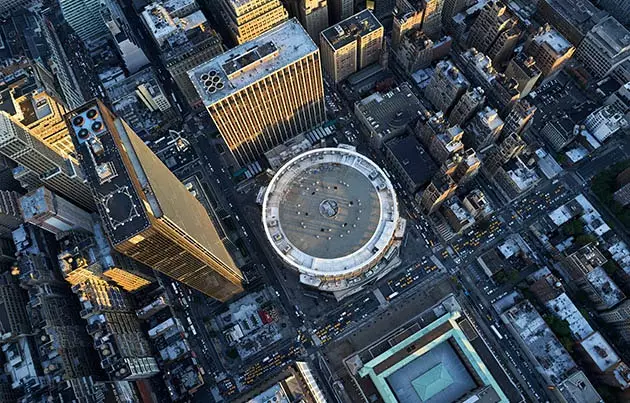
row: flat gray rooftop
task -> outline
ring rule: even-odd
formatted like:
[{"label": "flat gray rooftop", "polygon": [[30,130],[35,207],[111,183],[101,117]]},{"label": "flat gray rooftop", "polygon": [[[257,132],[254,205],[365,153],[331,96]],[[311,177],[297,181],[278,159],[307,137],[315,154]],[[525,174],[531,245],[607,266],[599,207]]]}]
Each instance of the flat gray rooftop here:
[{"label": "flat gray rooftop", "polygon": [[365,9],[326,29],[322,31],[322,35],[331,46],[335,49],[340,49],[359,38],[382,27],[382,25],[369,9]]},{"label": "flat gray rooftop", "polygon": [[328,259],[337,258],[351,254],[367,243],[376,230],[380,217],[380,208],[377,191],[367,177],[352,167],[330,163],[315,165],[300,173],[286,190],[279,211],[279,218],[287,238],[299,249],[312,256]]},{"label": "flat gray rooftop", "polygon": [[393,186],[384,173],[375,163],[357,152],[340,148],[322,148],[308,151],[295,157],[280,168],[268,186],[263,203],[263,222],[268,240],[279,256],[288,264],[304,274],[311,276],[350,276],[371,266],[388,251],[399,223],[398,207]]},{"label": "flat gray rooftop", "polygon": [[209,61],[189,71],[188,73],[193,84],[203,100],[205,105],[209,106],[224,98],[297,61],[310,54],[317,52],[318,48],[307,33],[296,19],[292,19],[270,30],[253,40],[231,49]]}]

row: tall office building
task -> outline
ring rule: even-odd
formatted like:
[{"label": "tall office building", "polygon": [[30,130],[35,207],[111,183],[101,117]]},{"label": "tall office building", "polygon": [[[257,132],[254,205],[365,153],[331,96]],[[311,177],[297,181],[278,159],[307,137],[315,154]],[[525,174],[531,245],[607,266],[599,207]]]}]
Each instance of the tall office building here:
[{"label": "tall office building", "polygon": [[29,133],[37,138],[66,158],[74,159],[73,154],[74,148],[63,117],[67,111],[66,107],[59,99],[40,88],[14,98],[14,103],[17,107],[15,116],[29,131]]},{"label": "tall office building", "polygon": [[329,21],[332,23],[336,23],[341,21],[353,15],[354,13],[354,0],[328,0],[329,10]]},{"label": "tall office building", "polygon": [[391,46],[393,50],[397,50],[401,42],[404,35],[411,30],[421,28],[423,14],[421,10],[418,10],[406,0],[398,0],[393,15],[393,22]]},{"label": "tall office building", "polygon": [[476,117],[473,117],[465,131],[464,142],[467,148],[472,148],[481,151],[486,147],[490,146],[498,139],[502,129],[503,129],[504,123],[496,111],[487,105],[484,109],[477,113]]},{"label": "tall office building", "polygon": [[425,89],[425,96],[438,111],[442,111],[447,117],[451,109],[465,92],[469,88],[470,84],[466,78],[451,61],[440,61],[437,65],[433,76]]},{"label": "tall office building", "polygon": [[187,74],[189,70],[209,60],[223,52],[222,39],[210,25],[195,0],[187,0],[180,2],[171,2],[165,5],[158,3],[153,3],[145,7],[141,15],[142,20],[160,50],[160,56],[164,65],[171,75],[175,83],[184,96],[189,106],[193,108],[201,107],[202,103]]},{"label": "tall office building", "polygon": [[521,153],[525,149],[526,145],[518,133],[511,132],[498,143],[487,151],[484,158],[484,169],[491,177],[505,164]]},{"label": "tall office building", "polygon": [[526,99],[519,99],[514,106],[504,119],[504,126],[502,130],[502,136],[506,136],[513,133],[521,135],[529,126],[533,122],[533,118],[537,109],[537,108]]},{"label": "tall office building", "polygon": [[14,191],[4,190],[0,190],[0,237],[6,237],[11,238],[12,231],[18,228],[22,221],[18,198],[19,198],[19,194]]},{"label": "tall office building", "polygon": [[505,4],[498,0],[494,0],[487,3],[482,9],[479,15],[471,27],[469,37],[469,46],[476,49],[480,52],[487,54],[494,62],[494,55],[490,55],[490,51],[498,40],[500,43],[494,53],[498,53],[500,49],[504,46],[503,42],[508,39],[501,36],[503,32],[514,28],[517,23],[516,18],[512,16]]},{"label": "tall office building", "polygon": [[420,204],[424,211],[430,214],[436,211],[446,199],[447,199],[454,193],[457,188],[457,185],[450,176],[442,172],[438,172],[427,187],[422,193],[420,197]]},{"label": "tall office building", "polygon": [[14,340],[17,338],[31,333],[31,329],[29,320],[26,309],[28,305],[28,299],[25,291],[20,288],[17,278],[8,271],[3,271],[0,275],[0,338],[3,344]]},{"label": "tall office building", "polygon": [[158,373],[159,368],[145,334],[141,327],[132,304],[125,292],[102,276],[100,263],[97,262],[85,247],[86,242],[74,242],[66,239],[65,248],[57,257],[60,269],[74,294],[78,297],[81,307],[80,316],[87,321],[87,333],[91,336],[100,359],[100,365],[111,381],[131,380],[148,378]]},{"label": "tall office building", "polygon": [[20,207],[24,221],[45,229],[57,235],[72,230],[80,230],[92,232],[93,222],[89,213],[52,192],[44,187],[41,187],[20,198]]},{"label": "tall office building", "polygon": [[483,107],[485,100],[484,90],[479,87],[475,87],[470,89],[460,97],[459,101],[454,105],[448,118],[449,123],[452,125],[462,125],[470,119]]},{"label": "tall office building", "polygon": [[224,301],[242,291],[241,282],[243,277],[230,256],[203,206],[199,202],[130,128],[99,102],[93,101],[74,111],[67,117],[75,145],[89,184],[95,194],[97,206],[107,236],[115,250],[212,297]]},{"label": "tall office building", "polygon": [[323,70],[337,83],[345,79],[353,73],[379,60],[383,45],[384,28],[371,11],[366,9],[321,32],[321,45]]},{"label": "tall office building", "polygon": [[591,29],[608,15],[605,11],[599,9],[589,0],[573,1],[575,0],[538,0],[536,16],[539,21],[548,23],[560,32],[562,36],[571,42],[574,46],[578,46],[586,35]]},{"label": "tall office building", "polygon": [[2,0],[0,3],[0,14],[4,14],[22,8],[27,8],[35,2],[34,0]]},{"label": "tall office building", "polygon": [[266,152],[289,139],[322,123],[325,118],[323,99],[323,83],[318,49],[301,25],[293,19],[247,43],[237,47],[190,71],[190,77],[224,140],[239,165],[243,166],[255,161]]},{"label": "tall office building", "polygon": [[591,73],[598,79],[607,75],[619,65],[630,58],[630,31],[623,26],[614,17],[607,17],[593,27],[586,35],[584,39],[579,46],[576,53],[576,58],[582,62],[586,68]]},{"label": "tall office building", "polygon": [[77,78],[69,63],[68,57],[57,32],[57,26],[55,22],[57,20],[54,9],[42,10],[42,30],[50,52],[49,63],[52,72],[58,84],[66,104],[72,108],[81,105],[85,100],[83,95]]},{"label": "tall office building", "polygon": [[598,3],[600,7],[607,11],[616,18],[620,22],[628,27],[630,24],[630,0],[600,0]]},{"label": "tall office building", "polygon": [[630,300],[627,299],[613,308],[607,311],[598,313],[598,317],[613,328],[618,336],[626,343],[630,343]]},{"label": "tall office building", "polygon": [[428,67],[436,60],[444,58],[449,54],[451,47],[451,37],[446,36],[437,41],[433,41],[424,34],[424,32],[418,29],[413,29],[404,34],[398,47],[393,53],[401,67],[407,74],[412,74],[420,69]]},{"label": "tall office building", "polygon": [[488,51],[488,55],[491,59],[494,65],[500,66],[508,60],[513,53],[521,36],[522,32],[519,26],[515,22],[515,24],[499,33],[493,44]]},{"label": "tall office building", "polygon": [[424,7],[422,29],[425,34],[429,36],[433,36],[439,33],[441,29],[442,25],[442,13],[444,2],[444,0],[424,0],[423,3]]},{"label": "tall office building", "polygon": [[428,151],[431,156],[438,164],[442,164],[454,155],[463,151],[464,147],[462,142],[463,132],[459,126],[455,126],[449,127],[443,116],[442,112],[437,112],[426,121],[420,120],[416,127],[417,136]]},{"label": "tall office building", "polygon": [[274,27],[286,21],[288,17],[287,11],[279,0],[218,0],[222,9],[223,17],[234,42],[240,44],[250,41]]},{"label": "tall office building", "polygon": [[538,68],[534,59],[532,56],[528,56],[524,53],[519,53],[510,61],[506,69],[505,74],[507,76],[516,79],[521,98],[527,96],[533,89],[538,80],[542,76],[542,72]]},{"label": "tall office building", "polygon": [[309,34],[313,40],[317,43],[321,32],[328,27],[328,9],[327,0],[299,0],[299,21]]},{"label": "tall office building", "polygon": [[64,18],[77,35],[86,43],[103,37],[109,35],[109,31],[101,14],[101,4],[99,0],[60,0],[59,5]]},{"label": "tall office building", "polygon": [[547,24],[538,29],[537,33],[526,43],[525,48],[526,53],[534,58],[537,66],[542,73],[543,77],[548,77],[561,69],[565,62],[569,60],[575,51],[575,47],[557,31]]},{"label": "tall office building", "polygon": [[63,157],[34,136],[21,124],[12,117],[0,111],[0,153],[19,165],[14,170],[14,177],[22,183],[23,187],[31,190],[44,185],[56,193],[65,197],[81,207],[91,211],[94,207],[94,202],[88,186],[83,182],[83,176],[77,164],[70,160]]},{"label": "tall office building", "polygon": [[467,7],[468,2],[465,0],[444,0],[443,3],[441,19],[442,17],[442,24],[448,29],[450,26],[452,18],[457,14],[465,10]]}]

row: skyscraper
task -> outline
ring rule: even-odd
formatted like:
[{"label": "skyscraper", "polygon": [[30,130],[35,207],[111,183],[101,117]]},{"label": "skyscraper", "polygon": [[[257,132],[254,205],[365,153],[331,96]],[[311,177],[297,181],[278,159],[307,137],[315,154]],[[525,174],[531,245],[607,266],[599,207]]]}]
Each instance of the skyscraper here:
[{"label": "skyscraper", "polygon": [[301,23],[313,40],[313,41],[318,42],[320,33],[328,27],[328,11],[327,0],[299,0],[299,19]]},{"label": "skyscraper", "polygon": [[20,210],[18,198],[19,198],[19,194],[14,191],[4,190],[0,190],[0,237],[6,237],[10,239],[12,231],[18,228],[22,221],[22,216]]},{"label": "skyscraper", "polygon": [[80,38],[85,42],[93,41],[109,34],[109,31],[101,14],[101,3],[97,0],[60,0],[59,5],[64,18]]},{"label": "skyscraper", "polygon": [[72,155],[74,148],[63,117],[67,110],[66,106],[58,99],[41,88],[14,98],[14,101],[17,106],[15,115],[20,121],[29,131],[29,133],[42,141],[61,155],[66,158],[74,159]]},{"label": "skyscraper", "polygon": [[537,67],[541,70],[543,77],[547,77],[559,70],[567,60],[569,60],[575,51],[575,47],[557,31],[547,24],[539,29],[536,34],[525,44],[526,53],[530,55],[535,59]]},{"label": "skyscraper", "polygon": [[353,73],[379,60],[383,45],[384,28],[370,10],[364,10],[356,14],[323,31],[322,30],[320,43],[323,67],[327,74],[337,83],[345,79]]},{"label": "skyscraper", "polygon": [[[513,29],[516,25],[517,19],[511,15],[505,4],[499,1],[494,0],[486,4],[470,29],[469,42],[470,47],[477,49],[480,52],[487,54],[492,59],[494,64],[495,53],[499,53],[505,41],[513,37],[511,35],[507,38],[500,36],[504,32]],[[490,55],[491,51],[498,40],[500,44]]]},{"label": "skyscraper", "polygon": [[74,111],[67,117],[75,145],[89,184],[95,194],[97,206],[107,237],[117,251],[208,295],[223,301],[242,291],[241,282],[243,277],[230,256],[203,206],[197,200],[131,129],[98,101],[93,101]]},{"label": "skyscraper", "polygon": [[469,88],[470,84],[466,78],[451,61],[440,61],[437,65],[433,76],[425,89],[425,96],[437,110],[442,111],[445,115],[449,114],[451,109],[465,92]]},{"label": "skyscraper", "polygon": [[459,101],[454,105],[448,118],[449,123],[452,125],[462,125],[472,118],[483,105],[485,101],[484,91],[479,87],[475,87],[470,89],[460,97]]},{"label": "skyscraper", "polygon": [[616,67],[626,60],[630,59],[630,31],[623,26],[614,17],[608,17],[597,24],[588,32],[576,51],[576,56],[593,75],[596,78],[601,78],[607,75]]},{"label": "skyscraper", "polygon": [[195,1],[190,0],[185,2],[155,3],[146,6],[141,15],[142,20],[160,50],[161,59],[167,69],[189,105],[194,108],[203,106],[201,101],[187,74],[188,70],[208,61],[223,52],[222,39],[209,23]]},{"label": "skyscraper", "polygon": [[623,24],[627,26],[630,25],[630,0],[600,0],[598,3],[600,7],[612,14],[618,20]]},{"label": "skyscraper", "polygon": [[217,0],[220,4],[222,14],[232,38],[236,44],[242,44],[251,40],[287,20],[288,16],[287,11],[279,0]]},{"label": "skyscraper", "polygon": [[49,231],[57,235],[75,229],[91,232],[93,223],[89,213],[55,194],[45,187],[41,187],[20,198],[20,208],[25,221]]},{"label": "skyscraper", "polygon": [[505,72],[506,76],[515,78],[518,84],[518,89],[520,93],[520,97],[522,98],[526,96],[530,93],[543,73],[538,68],[534,59],[532,56],[528,56],[524,53],[518,53],[509,63]]},{"label": "skyscraper", "polygon": [[237,47],[190,71],[189,75],[219,131],[238,164],[242,166],[255,161],[267,151],[296,135],[323,123],[325,116],[323,100],[323,83],[318,49],[301,25],[294,18],[245,44]]},{"label": "skyscraper", "polygon": [[423,0],[424,10],[424,14],[422,26],[422,29],[425,34],[429,36],[432,36],[439,33],[441,29],[442,23],[442,11],[444,4],[444,0]]},{"label": "skyscraper", "polygon": [[393,50],[397,50],[401,42],[403,37],[408,31],[421,28],[423,14],[422,10],[418,10],[406,0],[399,0],[393,13],[393,19],[392,38],[391,43]]},{"label": "skyscraper", "polygon": [[20,165],[14,171],[15,178],[20,181],[25,188],[32,190],[43,185],[89,211],[93,210],[94,202],[88,186],[83,182],[83,177],[78,165],[62,156],[31,134],[28,129],[4,112],[0,112],[0,153]]},{"label": "skyscraper", "polygon": [[329,0],[329,18],[332,23],[336,23],[345,19],[349,17],[354,14],[354,0]]}]

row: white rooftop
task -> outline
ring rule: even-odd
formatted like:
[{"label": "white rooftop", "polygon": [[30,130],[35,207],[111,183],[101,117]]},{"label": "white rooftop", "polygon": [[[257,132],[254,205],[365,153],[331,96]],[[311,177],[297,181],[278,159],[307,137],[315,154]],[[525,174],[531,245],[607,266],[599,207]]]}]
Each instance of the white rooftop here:
[{"label": "white rooftop", "polygon": [[567,321],[570,329],[573,334],[575,339],[581,340],[587,337],[593,333],[593,329],[588,322],[576,307],[572,300],[568,297],[566,293],[563,293],[554,299],[547,301],[546,305],[559,319]]},{"label": "white rooftop", "polygon": [[[289,265],[301,273],[318,278],[332,276],[351,277],[376,264],[388,250],[395,233],[399,220],[398,206],[393,186],[380,167],[366,157],[354,151],[338,148],[323,148],[308,151],[292,159],[279,169],[267,188],[263,204],[263,222],[266,235],[275,252]],[[336,180],[331,180],[331,173]]]},{"label": "white rooftop", "polygon": [[576,367],[576,364],[540,315],[529,301],[526,300],[521,303],[511,308],[504,314],[504,318],[508,320],[540,365],[539,369],[544,375],[555,383],[560,382],[570,372]]},{"label": "white rooftop", "polygon": [[559,32],[552,28],[534,37],[534,41],[538,43],[546,43],[557,53],[562,54],[568,51],[573,45],[559,33]]},{"label": "white rooftop", "polygon": [[188,72],[191,80],[207,107],[226,97],[293,63],[310,54],[318,52],[318,48],[304,29],[295,18],[272,29],[252,40],[236,47],[193,69]]},{"label": "white rooftop", "polygon": [[609,344],[599,332],[595,332],[589,337],[581,342],[581,345],[592,360],[596,364],[600,371],[604,372],[620,361],[619,357]]},{"label": "white rooftop", "polygon": [[612,307],[622,301],[626,297],[602,267],[597,267],[586,275],[587,279],[593,286],[608,307]]}]

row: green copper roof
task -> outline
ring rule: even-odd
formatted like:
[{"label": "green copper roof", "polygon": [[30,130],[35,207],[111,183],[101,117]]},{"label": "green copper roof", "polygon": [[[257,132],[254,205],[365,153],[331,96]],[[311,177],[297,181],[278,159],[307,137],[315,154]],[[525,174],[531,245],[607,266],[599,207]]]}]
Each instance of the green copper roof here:
[{"label": "green copper roof", "polygon": [[426,401],[428,400],[445,389],[453,383],[453,379],[446,367],[442,364],[438,364],[422,375],[411,382],[416,392],[422,401]]},{"label": "green copper roof", "polygon": [[[455,311],[444,315],[401,342],[393,346],[388,350],[368,362],[358,371],[358,375],[362,377],[369,376],[385,403],[399,403],[387,382],[386,378],[393,373],[442,343],[451,338],[457,344],[479,378],[485,385],[489,385],[496,391],[501,403],[509,403],[509,401],[473,347],[456,321],[461,316],[461,312]],[[374,369],[375,367],[401,350],[405,349],[428,333],[446,322],[451,322],[452,328],[408,355],[377,375]],[[433,396],[450,385],[443,384],[441,389],[433,388]]]}]

